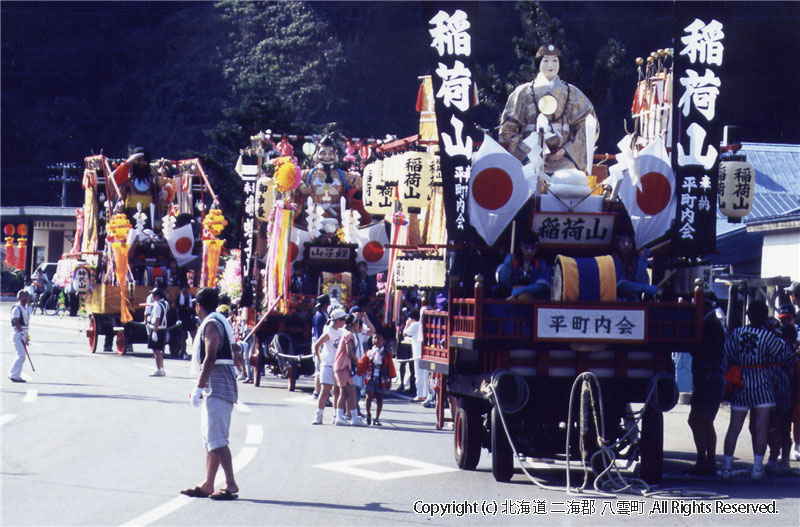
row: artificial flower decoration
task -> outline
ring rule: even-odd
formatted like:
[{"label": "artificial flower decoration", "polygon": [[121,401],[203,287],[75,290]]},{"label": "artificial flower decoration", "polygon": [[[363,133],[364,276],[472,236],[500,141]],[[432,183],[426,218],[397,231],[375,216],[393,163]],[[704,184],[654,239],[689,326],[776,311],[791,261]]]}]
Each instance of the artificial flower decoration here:
[{"label": "artificial flower decoration", "polygon": [[127,240],[128,232],[131,230],[132,226],[127,217],[124,213],[118,213],[113,216],[107,227],[108,236],[115,242],[126,242]]},{"label": "artificial flower decoration", "polygon": [[289,192],[297,188],[300,184],[302,180],[302,174],[300,168],[296,165],[291,157],[281,157],[274,160],[275,172],[275,181],[279,192]]},{"label": "artificial flower decoration", "polygon": [[399,211],[393,214],[392,218],[392,222],[394,225],[401,226],[408,224],[407,216],[403,212]]},{"label": "artificial flower decoration", "polygon": [[216,239],[224,229],[228,222],[224,217],[221,210],[216,208],[212,208],[208,212],[202,222],[204,229],[204,233],[208,233],[209,239]]}]

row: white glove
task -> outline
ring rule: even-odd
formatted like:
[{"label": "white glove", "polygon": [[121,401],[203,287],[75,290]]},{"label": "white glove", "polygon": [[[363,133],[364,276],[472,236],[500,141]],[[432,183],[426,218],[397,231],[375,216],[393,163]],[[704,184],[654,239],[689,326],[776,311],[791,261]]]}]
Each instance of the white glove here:
[{"label": "white glove", "polygon": [[201,405],[201,400],[203,396],[203,391],[201,387],[196,387],[190,396],[192,405],[197,408]]}]

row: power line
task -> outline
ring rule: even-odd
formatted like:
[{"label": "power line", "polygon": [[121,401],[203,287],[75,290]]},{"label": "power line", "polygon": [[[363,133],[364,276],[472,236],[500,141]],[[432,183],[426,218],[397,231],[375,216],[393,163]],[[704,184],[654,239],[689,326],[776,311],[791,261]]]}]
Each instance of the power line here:
[{"label": "power line", "polygon": [[75,163],[65,163],[61,162],[50,165],[46,168],[51,171],[61,170],[61,176],[51,176],[48,181],[55,182],[59,182],[62,184],[61,199],[61,207],[66,207],[66,187],[67,183],[77,183],[78,179],[69,175],[70,171],[75,171],[80,167]]}]

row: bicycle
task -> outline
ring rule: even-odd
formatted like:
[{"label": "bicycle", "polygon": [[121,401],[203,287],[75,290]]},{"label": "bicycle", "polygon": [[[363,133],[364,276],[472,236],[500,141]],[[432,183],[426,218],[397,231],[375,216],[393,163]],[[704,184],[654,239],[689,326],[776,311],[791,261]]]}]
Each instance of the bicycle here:
[{"label": "bicycle", "polygon": [[66,312],[65,303],[65,297],[64,292],[55,287],[45,300],[44,306],[39,306],[45,314],[51,316]]},{"label": "bicycle", "polygon": [[31,314],[35,314],[38,308],[42,314],[45,314],[45,310],[44,306],[51,296],[43,292],[34,293],[34,295],[30,303],[32,309]]}]

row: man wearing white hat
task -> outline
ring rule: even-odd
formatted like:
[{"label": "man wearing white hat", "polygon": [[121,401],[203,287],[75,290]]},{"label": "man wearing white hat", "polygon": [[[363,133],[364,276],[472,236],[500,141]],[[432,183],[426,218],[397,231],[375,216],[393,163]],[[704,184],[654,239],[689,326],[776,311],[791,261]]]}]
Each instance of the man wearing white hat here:
[{"label": "man wearing white hat", "polygon": [[9,372],[9,379],[14,382],[26,382],[21,375],[26,356],[26,348],[28,333],[28,327],[30,314],[27,307],[29,299],[29,294],[25,289],[21,289],[17,294],[17,298],[18,302],[12,307],[11,313],[12,335],[12,340],[17,356]]},{"label": "man wearing white hat", "polygon": [[318,409],[313,424],[322,424],[325,406],[332,389],[334,394],[334,402],[338,399],[339,389],[336,383],[333,370],[333,365],[340,339],[342,336],[347,314],[341,307],[332,311],[330,317],[323,330],[321,335],[314,344],[314,353],[320,364],[320,378],[322,386],[320,395],[318,399]]}]

